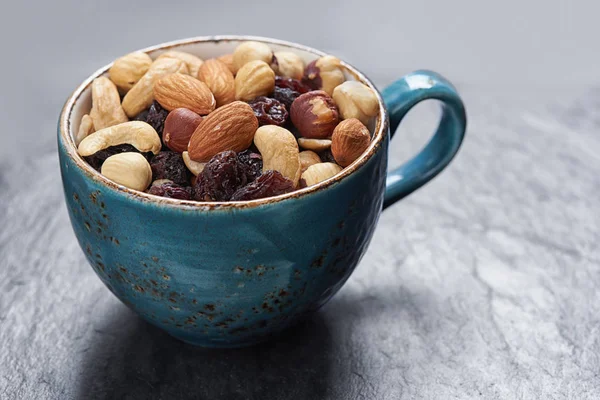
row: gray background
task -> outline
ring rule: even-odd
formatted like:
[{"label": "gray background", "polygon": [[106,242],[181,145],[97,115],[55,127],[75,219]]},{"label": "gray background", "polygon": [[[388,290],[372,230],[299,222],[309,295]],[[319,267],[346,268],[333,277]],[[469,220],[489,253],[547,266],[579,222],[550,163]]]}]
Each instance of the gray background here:
[{"label": "gray background", "polygon": [[[491,2],[478,0],[380,1],[335,1],[258,2],[76,1],[13,2],[0,13],[0,34],[4,38],[0,66],[0,139],[0,399],[224,398],[476,399],[595,399],[600,397],[599,286],[600,102],[598,5],[593,1],[540,0]],[[55,145],[55,126],[62,103],[78,83],[98,67],[131,50],[176,38],[229,33],[262,35],[291,40],[332,52],[357,66],[382,87],[411,70],[424,67],[441,72],[457,84],[468,107],[469,125],[466,141],[454,163],[433,182],[383,214],[368,254],[342,291],[313,318],[276,341],[243,351],[209,351],[182,345],[139,320],[109,293],[88,267],[71,230],[62,198]],[[428,103],[415,109],[403,123],[391,149],[391,165],[397,165],[421,148],[437,119],[436,107]]]}]

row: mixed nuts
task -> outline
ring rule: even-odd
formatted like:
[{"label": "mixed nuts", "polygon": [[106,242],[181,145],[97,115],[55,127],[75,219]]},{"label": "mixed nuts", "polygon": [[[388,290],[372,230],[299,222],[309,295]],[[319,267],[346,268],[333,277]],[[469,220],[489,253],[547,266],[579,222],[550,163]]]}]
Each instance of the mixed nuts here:
[{"label": "mixed nuts", "polygon": [[234,52],[207,61],[180,51],[167,51],[154,59],[142,52],[131,53],[115,60],[106,77],[98,77],[91,83],[92,107],[88,115],[84,115],[75,137],[79,154],[94,168],[112,181],[132,189],[170,198],[201,201],[242,201],[274,196],[317,184],[334,176],[361,156],[371,144],[371,134],[367,126],[379,111],[378,98],[370,88],[358,81],[346,81],[343,64],[334,56],[323,56],[306,65],[299,55],[288,51],[274,52],[267,44],[249,41],[239,45]]}]

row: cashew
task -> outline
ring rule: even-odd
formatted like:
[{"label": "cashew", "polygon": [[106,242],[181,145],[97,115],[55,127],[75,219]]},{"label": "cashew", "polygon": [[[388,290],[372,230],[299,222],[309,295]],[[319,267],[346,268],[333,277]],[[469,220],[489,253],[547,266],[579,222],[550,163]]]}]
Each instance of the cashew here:
[{"label": "cashew", "polygon": [[309,167],[312,165],[317,164],[322,162],[320,158],[315,152],[308,150],[299,153],[300,162],[301,166],[301,173],[305,173],[303,172]]},{"label": "cashew", "polygon": [[112,81],[105,77],[99,77],[94,80],[91,85],[92,97],[92,108],[89,115],[92,119],[95,129],[98,130],[121,123],[129,121],[121,105],[119,93],[116,86]]},{"label": "cashew", "polygon": [[197,77],[200,66],[203,64],[203,60],[191,54],[183,52],[177,51],[167,51],[159,56],[157,59],[165,58],[169,58],[176,59],[183,61],[187,66],[189,75],[195,78]]},{"label": "cashew", "polygon": [[141,152],[146,152],[151,151],[157,155],[162,146],[160,138],[154,128],[145,122],[139,121],[131,121],[99,130],[84,138],[78,146],[78,153],[82,156],[89,156],[99,151],[109,147],[121,144],[130,144]]},{"label": "cashew", "polygon": [[152,180],[152,169],[146,158],[139,153],[133,152],[126,152],[113,155],[107,158],[102,165],[101,170],[101,174],[113,181],[134,190],[144,191],[150,184]]},{"label": "cashew", "polygon": [[192,174],[196,176],[200,174],[204,170],[206,163],[198,162],[193,160],[189,157],[189,153],[187,151],[183,151],[185,152],[182,152],[182,156],[184,163],[188,169]]},{"label": "cashew", "polygon": [[151,105],[153,100],[153,86],[156,81],[165,75],[177,72],[187,74],[188,69],[185,63],[179,59],[169,58],[156,59],[146,73],[123,98],[122,106],[125,112],[131,119]]},{"label": "cashew", "polygon": [[341,171],[343,169],[338,165],[334,163],[319,163],[310,166],[303,172],[301,177],[305,182],[307,187],[314,185],[332,177]]},{"label": "cashew", "polygon": [[263,172],[269,170],[275,170],[279,172],[286,178],[292,181],[296,187],[300,176],[300,162],[298,145],[296,140],[291,132],[283,128],[273,125],[265,125],[257,129],[254,138],[254,143],[263,157]]},{"label": "cashew", "polygon": [[110,80],[116,85],[121,93],[127,93],[141,78],[148,70],[152,63],[150,56],[142,52],[134,52],[126,55],[115,60],[112,66],[108,71]]},{"label": "cashew", "polygon": [[75,144],[78,145],[86,137],[95,131],[94,125],[91,117],[87,114],[82,117],[78,132],[75,137]]},{"label": "cashew", "polygon": [[299,146],[304,149],[316,151],[323,151],[329,149],[331,146],[332,141],[328,139],[317,139],[303,138],[299,138],[298,141]]}]

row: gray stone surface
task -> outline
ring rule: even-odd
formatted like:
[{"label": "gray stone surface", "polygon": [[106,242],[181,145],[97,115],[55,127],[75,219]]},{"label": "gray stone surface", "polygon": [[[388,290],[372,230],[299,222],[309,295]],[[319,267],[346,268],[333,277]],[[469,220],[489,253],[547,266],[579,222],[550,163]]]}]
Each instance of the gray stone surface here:
[{"label": "gray stone surface", "polygon": [[[315,0],[274,9],[253,3],[183,4],[150,1],[134,5],[111,1],[101,3],[66,1],[14,4],[1,17],[0,32],[5,39],[1,68],[0,218],[0,399],[230,399],[596,399],[600,397],[600,346],[598,331],[600,320],[600,156],[600,87],[596,72],[598,53],[589,51],[597,37],[594,3],[551,1],[505,1],[483,11],[478,1],[392,3],[376,2],[368,31],[354,29],[364,18],[358,1],[332,2],[329,11],[316,14],[313,30],[273,18],[285,10],[300,15],[303,9],[319,9]],[[365,258],[341,292],[313,318],[273,342],[247,349],[220,351],[191,348],[176,341],[140,320],[108,292],[87,264],[71,230],[62,196],[55,144],[55,125],[62,102],[79,81],[100,65],[129,50],[178,37],[219,33],[248,33],[275,36],[319,47],[346,57],[383,86],[396,76],[420,66],[440,70],[458,83],[470,116],[467,139],[453,164],[433,182],[384,213]],[[417,107],[404,121],[391,147],[391,165],[397,165],[419,149],[438,116],[433,103]]]}]

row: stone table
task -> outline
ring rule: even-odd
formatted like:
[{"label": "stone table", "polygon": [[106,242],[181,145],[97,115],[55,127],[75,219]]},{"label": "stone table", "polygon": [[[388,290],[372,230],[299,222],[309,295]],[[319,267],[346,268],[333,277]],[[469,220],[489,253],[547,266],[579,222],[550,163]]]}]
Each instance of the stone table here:
[{"label": "stone table", "polygon": [[[70,228],[61,188],[55,142],[55,123],[64,98],[93,69],[125,52],[162,40],[155,28],[162,25],[171,38],[225,31],[218,23],[219,10],[235,8],[231,2],[192,14],[167,10],[165,2],[149,2],[140,9],[114,1],[86,5],[79,1],[41,2],[32,17],[27,4],[17,4],[14,16],[0,28],[21,33],[4,50],[16,64],[3,59],[2,122],[0,157],[0,389],[1,399],[487,399],[596,399],[600,397],[600,210],[597,203],[600,196],[600,90],[584,65],[573,75],[558,73],[577,64],[548,64],[549,71],[523,77],[506,65],[508,75],[488,83],[484,70],[470,80],[469,63],[457,65],[433,58],[431,68],[449,70],[467,104],[469,124],[466,140],[453,164],[434,181],[383,213],[368,253],[346,285],[330,303],[305,322],[271,342],[241,350],[208,350],[184,345],[136,317],[105,288],[87,264]],[[338,36],[301,34],[299,28],[284,36],[266,28],[267,18],[259,31],[249,21],[233,20],[229,31],[277,36],[321,47],[346,55],[382,86],[414,66],[397,54],[385,53],[383,65],[398,64],[394,72],[363,59]],[[436,103],[421,105],[404,120],[391,148],[391,167],[414,154],[425,142],[438,117]],[[522,41],[507,31],[509,56],[527,58],[530,35]],[[461,42],[456,37],[471,38],[466,30],[449,30],[448,36],[460,52],[481,41]],[[98,24],[105,17],[119,24],[133,23],[130,36]],[[535,50],[552,60],[554,41]],[[191,24],[203,14],[212,22],[200,28]],[[570,39],[583,38],[583,28],[569,28]],[[491,52],[482,64],[498,69]],[[416,60],[428,62],[419,52],[407,47]],[[338,26],[359,17],[345,13]],[[533,27],[550,30],[540,19],[531,23]]]}]

